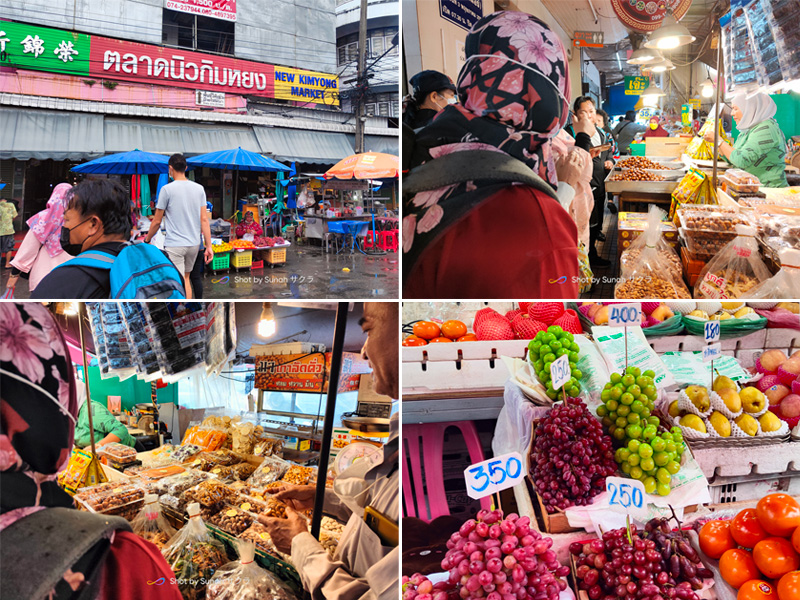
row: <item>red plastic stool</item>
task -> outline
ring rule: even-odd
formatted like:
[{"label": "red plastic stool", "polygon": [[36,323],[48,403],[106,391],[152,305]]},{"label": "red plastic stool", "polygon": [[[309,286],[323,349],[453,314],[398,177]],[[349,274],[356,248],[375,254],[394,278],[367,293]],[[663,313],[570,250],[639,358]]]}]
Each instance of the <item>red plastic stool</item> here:
[{"label": "red plastic stool", "polygon": [[[404,501],[404,516],[417,517],[424,521],[429,522],[440,516],[450,514],[443,482],[443,452],[445,431],[449,426],[459,429],[464,438],[469,455],[471,464],[483,461],[484,455],[474,422],[470,421],[413,425],[404,425],[402,429],[405,461],[402,486]],[[483,509],[491,510],[491,497],[486,497],[479,500]],[[425,476],[424,483],[422,476],[424,466]]]},{"label": "red plastic stool", "polygon": [[380,232],[381,244],[381,249],[385,251],[390,251],[397,252],[399,244],[398,243],[398,230],[389,230]]},{"label": "red plastic stool", "polygon": [[[368,229],[366,235],[364,236],[363,247],[366,248],[370,248],[381,247],[381,232]],[[374,245],[373,242],[373,233],[374,235]]]}]

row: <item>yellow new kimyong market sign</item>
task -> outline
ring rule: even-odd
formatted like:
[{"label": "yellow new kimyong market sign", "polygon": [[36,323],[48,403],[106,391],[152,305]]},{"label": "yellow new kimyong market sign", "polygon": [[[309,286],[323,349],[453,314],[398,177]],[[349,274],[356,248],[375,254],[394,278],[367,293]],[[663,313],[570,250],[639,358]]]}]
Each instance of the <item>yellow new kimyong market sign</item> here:
[{"label": "yellow new kimyong market sign", "polygon": [[275,65],[274,70],[274,88],[275,98],[301,102],[312,102],[327,105],[336,106],[340,105],[339,94],[339,76],[304,70],[285,67]]}]

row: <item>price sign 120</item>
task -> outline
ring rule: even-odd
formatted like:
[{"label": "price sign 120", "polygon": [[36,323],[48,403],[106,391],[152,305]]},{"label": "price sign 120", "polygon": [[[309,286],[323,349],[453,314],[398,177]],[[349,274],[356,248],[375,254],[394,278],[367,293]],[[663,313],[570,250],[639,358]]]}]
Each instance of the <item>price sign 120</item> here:
[{"label": "price sign 120", "polygon": [[612,327],[620,327],[641,326],[641,308],[639,303],[630,303],[628,304],[617,304],[609,306],[609,320],[608,325]]},{"label": "price sign 120", "polygon": [[467,492],[472,499],[479,499],[514,486],[521,482],[525,476],[522,457],[517,451],[474,464],[464,470]]}]

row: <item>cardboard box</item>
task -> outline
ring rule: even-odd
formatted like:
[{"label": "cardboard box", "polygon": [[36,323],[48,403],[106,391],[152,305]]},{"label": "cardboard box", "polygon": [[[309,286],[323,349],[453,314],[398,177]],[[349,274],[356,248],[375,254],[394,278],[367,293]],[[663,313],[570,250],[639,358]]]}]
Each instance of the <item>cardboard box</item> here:
[{"label": "cardboard box", "polygon": [[646,150],[645,148],[645,156],[652,157],[680,157],[691,141],[691,137],[649,137],[645,139]]},{"label": "cardboard box", "polygon": [[691,254],[686,247],[681,247],[681,254],[684,276],[685,279],[690,288],[693,288],[699,276],[706,264],[706,262]]},{"label": "cardboard box", "polygon": [[[619,257],[644,230],[647,222],[647,213],[624,212],[620,212],[618,219],[618,235],[617,254]],[[662,235],[669,245],[677,250],[679,245],[678,229],[671,223],[667,221],[662,221]]]}]

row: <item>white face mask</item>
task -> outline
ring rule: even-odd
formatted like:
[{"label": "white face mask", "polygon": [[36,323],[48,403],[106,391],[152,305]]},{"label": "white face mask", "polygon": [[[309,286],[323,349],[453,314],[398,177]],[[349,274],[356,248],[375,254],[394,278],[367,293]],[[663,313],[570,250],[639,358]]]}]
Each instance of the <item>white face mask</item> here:
[{"label": "white face mask", "polygon": [[[445,106],[441,106],[437,101],[436,105],[439,110],[443,110],[449,105],[453,105],[458,104],[458,97],[454,96],[450,98],[445,98],[446,102]],[[444,96],[440,96],[443,97],[444,99]]]}]

